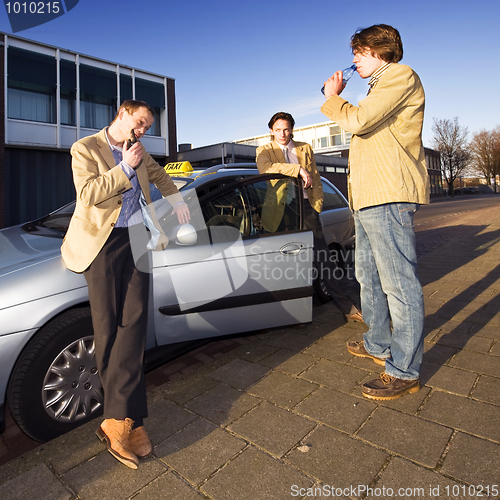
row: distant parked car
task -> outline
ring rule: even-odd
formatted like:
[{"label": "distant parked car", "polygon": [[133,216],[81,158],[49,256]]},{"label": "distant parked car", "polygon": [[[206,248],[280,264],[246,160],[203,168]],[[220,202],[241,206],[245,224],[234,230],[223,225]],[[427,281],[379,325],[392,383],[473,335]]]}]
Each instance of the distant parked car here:
[{"label": "distant parked car", "polygon": [[[311,281],[313,234],[301,228],[303,198],[300,186],[295,180],[278,174],[259,175],[254,165],[218,165],[207,170],[173,178],[190,206],[192,215],[191,226],[179,226],[165,199],[154,202],[158,217],[171,239],[165,250],[138,255],[138,261],[152,273],[146,359],[151,366],[170,357],[191,342],[218,336],[311,321],[313,287]],[[35,440],[45,441],[83,424],[101,413],[103,400],[94,354],[93,332],[85,278],[65,268],[60,255],[60,247],[74,209],[73,202],[40,219],[0,231],[0,424],[4,424],[6,403],[20,427]],[[342,257],[354,242],[352,216],[343,197],[331,183],[323,179],[325,194],[325,211],[320,215],[328,242]],[[285,206],[277,221],[274,201],[279,190]]]}]

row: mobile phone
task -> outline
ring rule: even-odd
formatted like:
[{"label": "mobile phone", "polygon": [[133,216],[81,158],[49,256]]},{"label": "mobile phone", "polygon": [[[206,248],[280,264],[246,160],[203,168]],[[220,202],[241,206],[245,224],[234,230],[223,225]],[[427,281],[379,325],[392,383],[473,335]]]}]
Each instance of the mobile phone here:
[{"label": "mobile phone", "polygon": [[130,149],[138,140],[136,136],[135,135],[134,129],[131,129],[131,135],[132,139],[129,139],[127,142],[127,149]]}]

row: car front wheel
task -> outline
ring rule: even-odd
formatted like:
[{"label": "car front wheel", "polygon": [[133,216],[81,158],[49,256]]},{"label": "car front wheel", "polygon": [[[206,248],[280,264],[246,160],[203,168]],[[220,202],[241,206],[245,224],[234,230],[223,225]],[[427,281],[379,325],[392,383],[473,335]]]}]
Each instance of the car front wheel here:
[{"label": "car front wheel", "polygon": [[28,344],[15,365],[8,389],[8,400],[11,413],[22,430],[33,439],[44,442],[54,438],[87,422],[102,413],[103,401],[103,394],[96,364],[90,308],[86,307],[67,311],[45,326]]}]

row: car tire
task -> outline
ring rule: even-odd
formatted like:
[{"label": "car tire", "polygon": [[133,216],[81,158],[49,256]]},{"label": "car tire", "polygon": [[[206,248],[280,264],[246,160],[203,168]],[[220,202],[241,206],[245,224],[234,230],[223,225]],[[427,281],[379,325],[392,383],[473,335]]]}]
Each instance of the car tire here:
[{"label": "car tire", "polygon": [[[313,283],[315,297],[322,305],[331,301],[331,297],[324,283],[321,279],[317,277]],[[333,264],[336,268],[345,269],[344,263],[336,258],[331,260],[333,260]],[[330,250],[332,256],[338,257],[341,253],[337,251],[335,253],[336,247],[331,245]]]},{"label": "car tire", "polygon": [[21,429],[29,436],[38,441],[45,442],[73,429],[89,421],[102,413],[103,401],[102,387],[99,378],[95,357],[91,316],[89,307],[66,311],[41,329],[27,345],[16,363],[9,383],[7,396],[11,413]]}]

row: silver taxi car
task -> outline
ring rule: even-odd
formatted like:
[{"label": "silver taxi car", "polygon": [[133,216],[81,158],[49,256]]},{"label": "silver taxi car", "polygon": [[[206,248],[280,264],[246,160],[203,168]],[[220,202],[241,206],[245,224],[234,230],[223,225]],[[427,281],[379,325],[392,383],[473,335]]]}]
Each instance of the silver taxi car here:
[{"label": "silver taxi car", "polygon": [[[302,229],[303,198],[299,184],[293,179],[276,174],[259,175],[254,165],[218,165],[202,172],[173,177],[191,210],[192,218],[189,228],[177,225],[165,199],[158,199],[154,205],[161,224],[171,239],[164,251],[146,252],[141,246],[137,251],[137,263],[151,274],[146,360],[150,367],[199,341],[213,337],[312,321],[312,233]],[[88,421],[101,413],[103,400],[94,354],[93,332],[85,278],[66,269],[61,258],[60,247],[74,209],[72,203],[38,220],[0,230],[0,426],[3,426],[6,404],[23,431],[35,440],[47,441]],[[323,179],[325,194],[325,210],[321,215],[328,241],[341,254],[354,242],[352,216],[345,200],[332,184]],[[276,211],[276,194],[279,190],[284,209]]]}]

